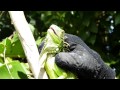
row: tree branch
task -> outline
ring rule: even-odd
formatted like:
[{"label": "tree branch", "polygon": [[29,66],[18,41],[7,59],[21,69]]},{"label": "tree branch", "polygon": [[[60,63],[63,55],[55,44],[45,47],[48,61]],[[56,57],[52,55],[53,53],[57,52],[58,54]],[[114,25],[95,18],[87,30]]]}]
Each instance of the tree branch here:
[{"label": "tree branch", "polygon": [[28,24],[25,18],[23,11],[9,11],[10,16],[13,24],[17,32],[18,32],[19,38],[23,47],[28,63],[32,72],[34,76],[34,78],[38,79],[38,75],[39,71],[38,68],[39,70],[38,66],[39,62],[38,64],[39,58],[39,54],[38,49],[36,45],[35,40]]}]

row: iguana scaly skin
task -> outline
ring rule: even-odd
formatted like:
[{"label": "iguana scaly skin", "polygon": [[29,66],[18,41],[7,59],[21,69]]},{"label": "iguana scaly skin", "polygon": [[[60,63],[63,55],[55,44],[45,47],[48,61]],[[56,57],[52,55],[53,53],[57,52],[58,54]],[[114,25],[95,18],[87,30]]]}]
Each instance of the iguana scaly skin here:
[{"label": "iguana scaly skin", "polygon": [[[65,34],[64,30],[63,30],[57,26],[55,25],[51,25],[49,29],[47,30],[47,34],[44,41],[44,45],[41,51],[40,56],[40,60],[39,65],[41,66],[40,69],[40,70],[44,70],[44,72],[46,71],[50,79],[63,79],[67,78],[65,79],[69,78],[72,79],[76,78],[76,76],[70,72],[68,71],[66,71],[58,67],[55,63],[55,55],[60,52],[64,50],[64,46],[63,48],[64,42],[64,34]],[[39,77],[41,77],[40,75]]]}]

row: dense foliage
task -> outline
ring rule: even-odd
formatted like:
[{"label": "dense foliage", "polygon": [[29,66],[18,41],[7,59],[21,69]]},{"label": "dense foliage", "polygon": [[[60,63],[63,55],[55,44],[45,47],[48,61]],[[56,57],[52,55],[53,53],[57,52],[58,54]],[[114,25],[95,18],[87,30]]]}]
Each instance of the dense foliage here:
[{"label": "dense foliage", "polygon": [[[76,35],[82,38],[88,46],[97,51],[101,56],[105,62],[111,66],[111,67],[116,69],[116,73],[117,78],[120,78],[120,35],[119,37],[120,31],[120,12],[118,11],[24,11],[25,15],[28,22],[31,26],[37,45],[38,45],[41,40],[40,38],[45,36],[48,28],[51,24],[55,24],[64,29],[66,33],[68,33]],[[10,19],[8,12],[5,12],[1,11],[0,14],[0,42],[7,37],[11,36],[14,30],[15,31]],[[19,49],[16,51],[19,52]],[[11,43],[12,45],[12,41],[10,41]],[[2,52],[1,50],[0,48],[0,52]],[[22,55],[21,57],[23,58]],[[1,45],[3,45],[2,43]]]}]

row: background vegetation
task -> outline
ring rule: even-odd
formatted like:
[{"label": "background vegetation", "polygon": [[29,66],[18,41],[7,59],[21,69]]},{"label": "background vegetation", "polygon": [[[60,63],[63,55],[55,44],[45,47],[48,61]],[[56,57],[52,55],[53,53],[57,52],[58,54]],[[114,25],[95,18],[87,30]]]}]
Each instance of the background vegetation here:
[{"label": "background vegetation", "polygon": [[[80,37],[84,40],[87,45],[99,53],[105,62],[111,66],[111,67],[116,69],[116,74],[117,78],[120,78],[120,34],[120,12],[118,11],[24,11],[25,15],[28,22],[30,24],[33,31],[36,42],[40,40],[40,38],[45,36],[47,30],[51,24],[55,24],[64,29],[66,33],[68,33],[76,35]],[[11,20],[9,16],[8,12],[5,12],[1,11],[0,14],[0,42],[7,37],[8,37],[13,34],[14,30],[15,32],[13,25],[11,24]],[[21,52],[23,52],[24,51],[20,51]],[[18,52],[19,52],[19,50],[17,51]],[[37,44],[39,44],[38,42]]]}]

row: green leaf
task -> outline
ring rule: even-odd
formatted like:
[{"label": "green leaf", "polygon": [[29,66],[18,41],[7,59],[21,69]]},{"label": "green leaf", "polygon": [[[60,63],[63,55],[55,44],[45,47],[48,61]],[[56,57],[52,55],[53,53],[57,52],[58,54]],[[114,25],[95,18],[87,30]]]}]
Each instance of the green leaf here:
[{"label": "green leaf", "polygon": [[90,36],[87,40],[87,42],[88,42],[93,45],[95,43],[96,39],[96,35],[94,35]]},{"label": "green leaf", "polygon": [[84,20],[83,22],[83,26],[84,25],[88,27],[90,23],[90,18],[86,18],[86,17],[82,20]]},{"label": "green leaf", "polygon": [[29,22],[29,26],[33,34],[34,34],[35,30],[35,27],[31,24]]},{"label": "green leaf", "polygon": [[19,40],[19,38],[17,32],[15,32],[14,31],[13,36],[11,40],[11,43],[13,43]]},{"label": "green leaf", "polygon": [[4,46],[1,42],[0,47],[0,54],[4,52]]},{"label": "green leaf", "polygon": [[42,41],[43,41],[44,37],[40,38],[39,36],[38,39],[36,41],[37,46],[39,46]]},{"label": "green leaf", "polygon": [[23,48],[20,41],[17,33],[15,33],[14,32],[13,37],[11,40],[11,46],[9,46],[11,50],[10,52],[6,52],[6,56],[11,57],[20,57],[24,58],[25,56]]},{"label": "green leaf", "polygon": [[[1,66],[0,67],[0,79],[13,79],[11,78],[18,79],[28,79],[27,75],[20,62],[18,61],[14,61],[12,62],[11,62],[7,64],[8,66],[8,68],[7,68],[5,64]],[[9,72],[10,69],[10,74]],[[9,68],[9,70],[7,69]]]},{"label": "green leaf", "polygon": [[6,47],[6,53],[10,53],[11,49],[11,40],[7,38],[2,41],[2,42],[4,46],[5,49]]},{"label": "green leaf", "polygon": [[4,59],[0,57],[0,63],[4,63],[3,60]]},{"label": "green leaf", "polygon": [[18,57],[25,58],[24,50],[23,50],[20,40],[15,41],[17,42],[12,43],[11,49],[12,49],[10,54],[8,56],[14,57]]},{"label": "green leaf", "polygon": [[1,67],[4,63],[2,58],[0,56],[0,65]]},{"label": "green leaf", "polygon": [[80,34],[77,34],[85,41],[88,37],[89,39],[90,34],[89,30],[88,32],[85,26],[82,26],[80,30]]},{"label": "green leaf", "polygon": [[120,14],[117,14],[115,17],[115,25],[116,25],[120,24]]},{"label": "green leaf", "polygon": [[91,23],[88,29],[91,31],[89,32],[96,33],[98,32],[98,29],[96,23],[92,22],[94,23]]},{"label": "green leaf", "polygon": [[27,75],[29,79],[33,79],[34,78],[32,72],[30,71],[29,64],[27,63],[21,63],[21,64]]},{"label": "green leaf", "polygon": [[20,57],[25,58],[24,50],[23,49],[20,41],[16,32],[15,34],[14,32],[13,37],[12,39],[7,38],[3,40],[0,44],[0,54],[3,53],[4,49],[5,47],[6,49],[6,57]]}]

